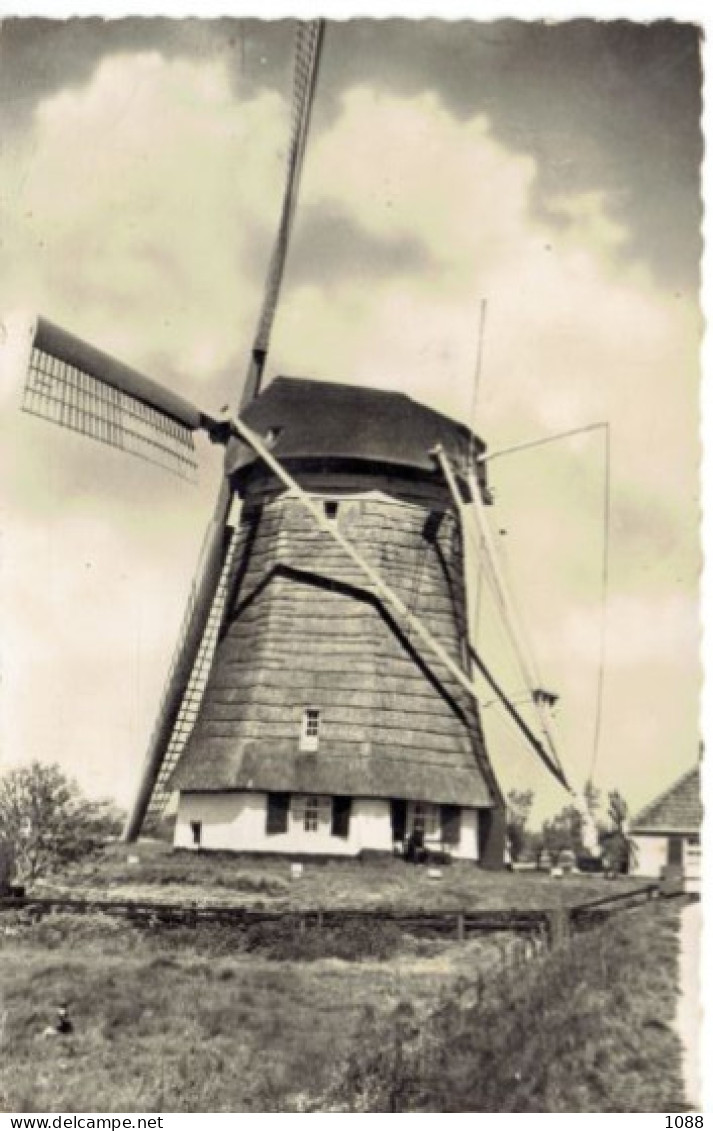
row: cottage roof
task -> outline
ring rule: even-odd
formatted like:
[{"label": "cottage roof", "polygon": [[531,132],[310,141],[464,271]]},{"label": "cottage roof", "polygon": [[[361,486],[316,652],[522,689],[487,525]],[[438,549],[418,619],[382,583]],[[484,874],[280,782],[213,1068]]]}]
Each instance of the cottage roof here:
[{"label": "cottage roof", "polygon": [[[242,415],[249,426],[264,435],[271,432],[275,438],[272,453],[280,460],[307,459],[335,459],[391,465],[433,473],[435,468],[430,452],[440,443],[457,464],[465,461],[473,444],[478,454],[486,449],[484,443],[465,426],[401,393],[294,377],[281,376],[274,379],[264,392],[245,409]],[[255,460],[254,454],[241,447],[230,469],[244,468]]]},{"label": "cottage roof", "polygon": [[700,790],[700,769],[697,765],[676,781],[664,792],[647,805],[638,815],[632,823],[632,833],[650,832],[689,832],[698,831],[701,825],[703,814]]},{"label": "cottage roof", "polygon": [[419,751],[406,755],[385,744],[359,756],[346,746],[341,750],[333,744],[328,754],[294,754],[294,744],[276,741],[214,738],[201,734],[173,775],[172,788],[190,792],[216,792],[250,790],[416,800],[478,808],[489,808],[495,806],[495,800],[476,762],[439,765],[431,759],[419,761]]}]

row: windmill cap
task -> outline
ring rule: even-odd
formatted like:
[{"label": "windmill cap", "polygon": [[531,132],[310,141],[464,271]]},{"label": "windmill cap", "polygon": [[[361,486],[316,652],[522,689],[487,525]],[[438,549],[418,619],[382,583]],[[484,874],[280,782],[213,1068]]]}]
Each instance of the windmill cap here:
[{"label": "windmill cap", "polygon": [[[479,455],[486,449],[484,443],[465,426],[403,394],[364,387],[282,376],[275,379],[241,414],[246,423],[266,439],[278,460],[337,460],[384,464],[433,474],[435,467],[432,450],[440,445],[457,464],[462,464],[473,450]],[[239,472],[258,458],[241,445],[237,452],[229,453],[228,472]]]}]

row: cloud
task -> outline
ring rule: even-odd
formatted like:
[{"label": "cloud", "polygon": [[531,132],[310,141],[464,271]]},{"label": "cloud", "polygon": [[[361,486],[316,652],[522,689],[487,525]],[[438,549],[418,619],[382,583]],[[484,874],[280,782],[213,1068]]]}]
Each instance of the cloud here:
[{"label": "cloud", "polygon": [[[480,300],[489,300],[477,426],[494,448],[607,418],[612,426],[612,661],[617,671],[602,739],[602,770],[619,772],[622,738],[664,772],[674,733],[681,751],[694,744],[696,722],[691,687],[699,647],[691,626],[695,587],[699,312],[690,299],[664,290],[640,266],[623,264],[620,252],[630,235],[611,197],[597,190],[557,196],[550,219],[537,206],[538,165],[498,140],[485,114],[455,114],[432,90],[406,96],[363,85],[349,89],[308,151],[293,259],[288,269],[269,370],[398,389],[465,420],[471,412]],[[256,318],[282,184],[288,108],[275,92],[238,96],[223,64],[145,52],[107,57],[83,87],[61,91],[39,104],[29,134],[12,138],[0,158],[4,234],[1,300],[36,307],[74,331],[202,403],[234,399]],[[33,726],[50,736],[49,709],[32,721],[31,696],[60,714],[52,739],[66,759],[88,765],[106,747],[128,783],[139,763],[160,680],[129,709],[124,672],[158,672],[169,656],[180,603],[219,469],[206,455],[208,486],[192,502],[159,481],[159,471],[133,467],[82,440],[24,421],[12,433],[7,519],[18,531],[16,560],[6,581],[19,645],[13,660],[17,693],[7,734],[26,753]],[[575,441],[559,454],[492,463],[497,523],[508,528],[515,580],[538,651],[547,659],[544,678],[565,693],[564,730],[578,770],[585,768],[593,718],[603,468],[599,453]],[[77,545],[84,539],[105,582],[101,598],[77,569]],[[119,567],[132,578],[141,608],[156,609],[145,636],[128,627],[140,616]],[[634,758],[621,787],[651,793]],[[658,738],[649,716],[652,696],[666,707]],[[660,648],[648,623],[665,608]],[[43,536],[51,539],[51,560],[36,549]],[[493,639],[493,655],[505,663],[503,645]],[[79,705],[71,688],[91,688]],[[160,596],[162,578],[173,603]]]},{"label": "cloud", "polygon": [[1,163],[7,208],[2,301],[43,307],[59,321],[69,321],[80,334],[86,325],[112,350],[141,364],[164,351],[179,360],[185,381],[206,379],[247,340],[256,316],[256,294],[246,287],[242,267],[244,248],[255,229],[271,231],[280,196],[285,125],[285,106],[277,94],[263,93],[239,102],[234,98],[225,66],[145,54],[110,57],[101,63],[87,87],[63,90],[38,106],[29,138],[12,143]]},{"label": "cloud", "polygon": [[452,116],[433,94],[404,98],[359,88],[344,96],[341,116],[313,145],[304,177],[304,201],[311,217],[338,209],[368,233],[382,238],[414,240],[430,257],[414,268],[377,279],[365,290],[361,277],[346,269],[325,286],[289,277],[274,339],[273,368],[402,388],[465,419],[472,403],[479,302],[487,297],[488,312],[479,418],[482,431],[521,440],[526,428],[547,432],[611,418],[616,454],[625,456],[624,475],[663,489],[683,475],[692,483],[697,458],[690,445],[697,418],[699,314],[695,303],[663,293],[640,267],[622,268],[616,250],[628,233],[609,214],[606,194],[589,193],[557,201],[558,221],[549,225],[532,211],[535,162],[513,154],[492,136],[483,115],[465,121]]},{"label": "cloud", "polygon": [[342,280],[345,276],[360,278],[367,286],[374,277],[388,277],[425,271],[431,263],[430,255],[421,243],[407,236],[373,235],[337,204],[326,204],[302,210],[296,238],[290,250],[290,275],[293,283],[327,285],[330,280]]},{"label": "cloud", "polygon": [[[607,645],[607,659],[614,669],[615,679],[619,674],[618,669],[646,665],[681,666],[689,676],[696,673],[701,631],[698,606],[696,600],[682,594],[672,594],[663,600],[642,599],[634,595],[615,595],[609,606],[610,628]],[[599,659],[600,629],[597,616],[580,608],[572,611],[563,623],[561,631],[562,643],[573,663],[590,663]]]}]

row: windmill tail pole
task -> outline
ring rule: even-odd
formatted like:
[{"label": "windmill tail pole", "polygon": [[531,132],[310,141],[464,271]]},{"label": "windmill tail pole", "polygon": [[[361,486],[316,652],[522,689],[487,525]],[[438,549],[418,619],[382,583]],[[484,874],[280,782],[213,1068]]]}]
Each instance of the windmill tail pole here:
[{"label": "windmill tail pole", "polygon": [[[570,795],[574,806],[581,817],[582,839],[585,849],[595,853],[598,842],[596,827],[584,795],[570,784],[560,763],[549,730],[544,729],[549,742],[551,753],[547,751],[498,684],[468,639],[468,651],[471,659],[496,695],[501,704],[550,772],[567,791]],[[464,546],[469,542],[467,524],[468,509],[463,499],[450,461],[442,446],[438,446],[432,453],[442,470],[458,512],[464,536]],[[468,480],[473,512],[479,519],[483,547],[492,550],[487,537],[487,526],[482,515],[478,484],[471,474]]]},{"label": "windmill tail pole", "polygon": [[123,831],[122,840],[127,843],[135,841],[140,833],[183,700],[184,694],[201,642],[219,580],[225,552],[225,528],[231,501],[231,491],[227,478],[222,485],[213,516],[206,533],[199,577],[192,591],[182,634],[172,665],[156,723],[150,741],[136,794]]}]

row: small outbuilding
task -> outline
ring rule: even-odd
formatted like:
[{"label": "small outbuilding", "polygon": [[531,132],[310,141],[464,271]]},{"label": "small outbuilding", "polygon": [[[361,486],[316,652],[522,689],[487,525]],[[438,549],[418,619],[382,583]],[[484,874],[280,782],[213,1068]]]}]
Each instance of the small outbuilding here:
[{"label": "small outbuilding", "polygon": [[634,847],[632,873],[643,876],[681,875],[689,888],[695,888],[700,880],[700,833],[703,815],[700,788],[700,767],[696,766],[685,774],[641,811],[631,824],[630,837]]}]

